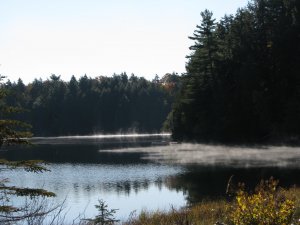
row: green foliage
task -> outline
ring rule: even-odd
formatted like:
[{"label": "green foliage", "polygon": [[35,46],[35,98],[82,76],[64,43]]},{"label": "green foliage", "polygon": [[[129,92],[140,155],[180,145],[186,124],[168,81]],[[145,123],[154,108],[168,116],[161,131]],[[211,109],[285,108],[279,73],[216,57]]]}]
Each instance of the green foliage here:
[{"label": "green foliage", "polygon": [[27,130],[31,128],[31,126],[30,125],[21,121],[17,120],[10,119],[8,118],[11,114],[18,113],[19,113],[25,110],[23,110],[19,107],[17,107],[7,106],[4,100],[5,99],[7,95],[7,91],[2,88],[1,87],[0,94],[0,149],[3,144],[9,145],[10,144],[27,144],[28,142],[25,138],[31,137],[31,133]]},{"label": "green foliage", "polygon": [[206,10],[201,13],[201,21],[191,38],[196,43],[189,48],[193,51],[188,57],[188,61],[186,66],[187,72],[183,79],[183,86],[179,96],[174,104],[168,124],[172,131],[174,138],[179,139],[207,141],[234,142],[256,142],[273,139],[281,139],[300,136],[300,96],[299,92],[300,84],[299,72],[300,58],[300,44],[299,40],[300,22],[300,8],[299,1],[293,0],[253,0],[246,7],[238,10],[235,15],[227,15],[216,24],[210,11]]},{"label": "green foliage", "polygon": [[[0,181],[0,224],[10,224],[13,222],[22,220],[39,215],[44,215],[45,213],[40,210],[28,213],[28,209],[32,207],[31,205],[19,206],[13,206],[11,202],[11,196],[20,197],[28,197],[33,200],[33,199],[41,197],[54,197],[55,194],[46,190],[42,189],[27,188],[23,187],[18,187],[7,185],[9,179],[1,178]],[[18,113],[24,111],[19,107],[12,107],[7,105],[5,99],[7,96],[7,90],[0,86],[0,149],[8,145],[17,144],[29,144],[28,139],[31,135],[29,129],[31,126],[26,123],[10,118],[11,114]],[[11,169],[21,168],[26,171],[39,173],[40,172],[48,171],[41,163],[41,161],[34,160],[24,161],[9,161],[5,159],[0,159],[0,172],[4,170]],[[23,90],[24,86],[21,85],[21,81],[19,79],[18,86]],[[0,81],[4,78],[0,77]]]},{"label": "green foliage", "polygon": [[283,190],[278,188],[278,181],[271,178],[266,181],[262,181],[257,187],[254,193],[252,194],[247,193],[241,185],[240,189],[237,192],[234,203],[230,207],[229,220],[230,224],[239,225],[278,225],[291,224],[292,222],[293,215],[295,211],[295,203],[294,199],[288,198]]},{"label": "green foliage", "polygon": [[99,202],[99,204],[95,206],[99,213],[94,219],[89,219],[87,220],[93,223],[91,224],[98,225],[111,225],[119,221],[120,220],[115,219],[114,214],[115,214],[117,209],[108,209],[108,205],[106,204],[104,200],[100,199],[102,200],[98,200]]},{"label": "green foliage", "polygon": [[22,196],[28,196],[31,198],[39,196],[50,197],[55,197],[56,195],[52,192],[47,191],[43,189],[24,188],[12,187],[4,186],[4,185],[0,187],[0,190],[6,190],[10,191],[7,193],[11,195]]},{"label": "green foliage", "polygon": [[34,172],[36,173],[49,171],[48,169],[41,165],[43,162],[38,160],[34,160],[18,161],[9,161],[5,159],[0,159],[0,165],[3,166],[4,166],[9,169],[22,168],[26,171],[29,172]]},{"label": "green foliage", "polygon": [[174,98],[180,87],[180,77],[176,74],[167,74],[160,79],[158,77],[152,82],[134,75],[129,76],[125,73],[109,77],[102,76],[95,78],[90,78],[86,75],[77,80],[74,76],[67,82],[61,80],[59,76],[52,75],[49,80],[35,80],[31,83],[27,85],[21,85],[22,82],[14,83],[8,82],[2,87],[11,94],[6,99],[5,105],[18,106],[29,110],[20,113],[13,118],[16,119],[29,122],[33,126],[32,130],[35,135],[43,136],[91,134],[97,132],[105,133],[126,132],[159,132],[165,119],[170,110]]}]

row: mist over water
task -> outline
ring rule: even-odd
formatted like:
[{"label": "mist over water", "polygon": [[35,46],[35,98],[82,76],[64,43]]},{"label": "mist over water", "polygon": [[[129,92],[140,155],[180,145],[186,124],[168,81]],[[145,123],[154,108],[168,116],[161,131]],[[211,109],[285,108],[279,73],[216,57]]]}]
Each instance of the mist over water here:
[{"label": "mist over water", "polygon": [[300,168],[300,147],[274,146],[246,147],[246,146],[239,147],[235,146],[209,145],[199,144],[187,144],[173,144],[166,146],[160,146],[141,148],[132,148],[108,150],[105,152],[118,153],[127,152],[146,153],[145,159],[162,163],[181,164],[185,165],[190,164],[196,164],[204,166],[224,166],[241,168],[260,167],[279,167]]},{"label": "mist over water", "polygon": [[171,137],[170,133],[143,134],[131,133],[119,134],[98,134],[82,136],[69,136],[47,137],[35,137],[28,139],[35,144],[60,144],[58,145],[67,144],[99,144],[97,145],[110,144],[108,148],[114,147],[113,144],[122,143],[121,147],[124,147],[124,144],[128,144],[133,143],[140,145],[146,144],[150,145],[154,142],[170,141]]}]

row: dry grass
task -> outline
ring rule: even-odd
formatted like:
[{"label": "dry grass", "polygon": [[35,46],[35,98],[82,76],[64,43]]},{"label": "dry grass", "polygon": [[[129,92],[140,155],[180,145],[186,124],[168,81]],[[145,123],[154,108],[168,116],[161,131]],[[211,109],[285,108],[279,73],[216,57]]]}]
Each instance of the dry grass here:
[{"label": "dry grass", "polygon": [[[123,223],[123,225],[213,225],[217,222],[225,222],[229,214],[229,210],[231,203],[223,199],[218,200],[210,201],[204,201],[193,206],[192,207],[178,210],[174,209],[168,210],[170,211],[143,212],[139,215],[133,218],[131,218],[126,222]],[[295,211],[293,217],[296,222],[295,224],[300,224],[298,223],[300,216],[300,188],[291,188],[284,191],[286,197],[290,199],[294,199],[295,203]]]},{"label": "dry grass", "polygon": [[218,221],[223,221],[226,214],[226,202],[223,200],[216,201],[207,201],[200,203],[190,208],[180,209],[181,210],[172,209],[167,212],[158,211],[154,212],[143,212],[138,216],[136,218],[132,218],[123,224],[124,225],[169,225],[199,225],[214,224]]}]

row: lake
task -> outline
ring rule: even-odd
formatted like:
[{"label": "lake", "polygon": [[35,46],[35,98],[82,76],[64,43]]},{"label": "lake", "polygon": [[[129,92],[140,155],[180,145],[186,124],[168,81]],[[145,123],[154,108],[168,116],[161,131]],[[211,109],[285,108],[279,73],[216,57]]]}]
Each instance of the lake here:
[{"label": "lake", "polygon": [[53,201],[58,204],[65,200],[66,220],[70,222],[80,214],[89,218],[95,216],[96,212],[94,205],[102,198],[110,208],[117,209],[116,218],[126,220],[132,212],[139,213],[142,209],[153,210],[167,210],[172,207],[179,208],[209,198],[216,198],[224,196],[228,179],[234,174],[234,182],[244,182],[252,187],[261,179],[268,179],[271,175],[280,180],[280,184],[285,187],[300,183],[300,148],[284,146],[230,146],[177,143],[171,142],[170,134],[139,135],[133,134],[131,135],[108,135],[78,136],[43,138],[32,138],[33,146],[19,147],[11,147],[1,150],[0,156],[12,160],[40,159],[47,162],[47,168],[52,171],[39,174],[28,173],[22,170],[2,171],[1,178],[8,177],[13,185],[42,188],[55,192],[57,196]]}]

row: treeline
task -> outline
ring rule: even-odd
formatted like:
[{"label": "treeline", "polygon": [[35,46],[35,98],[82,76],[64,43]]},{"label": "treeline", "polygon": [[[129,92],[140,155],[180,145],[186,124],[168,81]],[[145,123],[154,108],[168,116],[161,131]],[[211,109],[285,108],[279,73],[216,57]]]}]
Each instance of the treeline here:
[{"label": "treeline", "polygon": [[201,13],[202,19],[190,39],[194,40],[194,45],[190,47],[192,53],[188,57],[187,72],[183,79],[183,87],[168,118],[168,125],[172,131],[174,138],[178,139],[208,141],[218,141],[222,142],[231,141],[251,141],[255,142],[287,137],[299,137],[300,131],[300,0],[255,0],[248,3],[247,7],[239,9],[235,15],[226,15],[218,22],[214,21],[212,12],[206,10]]},{"label": "treeline", "polygon": [[9,81],[2,85],[8,92],[5,104],[20,107],[26,110],[21,113],[14,118],[24,121],[32,125],[32,131],[35,136],[66,135],[83,135],[97,133],[138,132],[159,132],[166,117],[170,111],[174,96],[179,87],[180,77],[176,74],[167,74],[160,79],[157,77],[152,81],[132,75],[129,78],[125,72],[121,74],[110,77],[101,76],[96,78],[90,78],[85,75],[78,80],[73,76],[68,83],[60,79],[60,76],[53,75],[48,79],[44,81],[36,79],[27,85],[24,84],[21,79],[13,83]]}]

